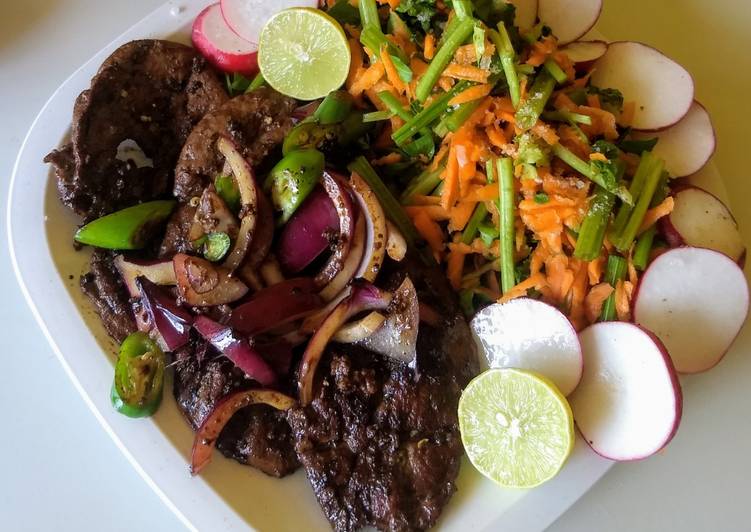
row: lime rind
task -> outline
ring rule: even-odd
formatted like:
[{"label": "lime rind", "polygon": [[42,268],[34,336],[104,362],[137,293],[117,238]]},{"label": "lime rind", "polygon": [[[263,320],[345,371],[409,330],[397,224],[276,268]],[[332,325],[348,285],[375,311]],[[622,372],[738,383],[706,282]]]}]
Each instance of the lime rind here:
[{"label": "lime rind", "polygon": [[301,100],[312,100],[323,97],[343,85],[348,75],[351,59],[350,49],[345,33],[337,21],[322,11],[311,8],[291,8],[277,13],[267,23],[260,35],[258,58],[260,70],[265,80],[275,89],[283,94]]},{"label": "lime rind", "polygon": [[464,391],[459,403],[459,422],[462,441],[469,459],[481,473],[501,486],[509,488],[533,488],[554,477],[560,470],[571,452],[574,442],[574,430],[573,417],[568,403],[551,381],[533,372],[509,368],[486,371],[471,382]]}]

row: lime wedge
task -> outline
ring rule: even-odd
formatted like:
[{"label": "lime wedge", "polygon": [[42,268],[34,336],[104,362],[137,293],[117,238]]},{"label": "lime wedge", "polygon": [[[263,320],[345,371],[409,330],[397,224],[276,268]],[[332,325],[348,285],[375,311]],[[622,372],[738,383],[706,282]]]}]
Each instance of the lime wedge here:
[{"label": "lime wedge", "polygon": [[461,396],[458,409],[460,431],[465,450],[472,464],[484,475],[505,488],[530,488],[541,484],[555,476],[563,466],[573,447],[574,441],[573,417],[568,403],[552,382],[532,372],[510,368],[488,370],[470,382]]},{"label": "lime wedge", "polygon": [[262,30],[259,41],[258,61],[263,78],[275,89],[283,94],[301,100],[312,100],[323,97],[343,84],[348,75],[351,58],[350,50],[345,33],[339,23],[327,14],[319,10],[311,8],[292,8],[279,12],[270,19]]}]

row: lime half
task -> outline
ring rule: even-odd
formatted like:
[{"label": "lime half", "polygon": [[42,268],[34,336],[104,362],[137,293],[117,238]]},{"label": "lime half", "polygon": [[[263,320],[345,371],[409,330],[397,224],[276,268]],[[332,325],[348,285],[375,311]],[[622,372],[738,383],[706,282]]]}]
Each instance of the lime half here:
[{"label": "lime half", "polygon": [[288,96],[301,100],[312,100],[323,97],[343,84],[348,75],[351,58],[350,50],[345,33],[339,23],[327,14],[319,10],[311,8],[292,8],[279,12],[270,19],[262,30],[259,41],[258,61],[263,78],[276,90]]},{"label": "lime half", "polygon": [[465,450],[472,464],[483,474],[503,487],[516,488],[530,488],[543,483],[557,474],[570,454],[574,443],[574,428],[571,410],[566,400],[552,382],[532,372],[509,368],[486,371],[471,381],[462,394],[458,409],[460,431]]}]

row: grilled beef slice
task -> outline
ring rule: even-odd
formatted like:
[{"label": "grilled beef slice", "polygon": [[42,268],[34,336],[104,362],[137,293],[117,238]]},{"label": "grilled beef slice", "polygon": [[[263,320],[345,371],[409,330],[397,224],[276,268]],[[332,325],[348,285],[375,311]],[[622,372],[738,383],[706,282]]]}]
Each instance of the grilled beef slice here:
[{"label": "grilled beef slice", "polygon": [[[410,258],[406,266],[422,300],[431,302],[443,314],[443,323],[434,328],[422,323],[418,340],[417,371],[402,365],[394,366],[379,356],[354,346],[330,345],[320,367],[315,398],[307,407],[290,410],[287,416],[295,438],[295,447],[324,513],[336,532],[353,531],[369,525],[388,531],[425,530],[433,526],[455,489],[454,484],[463,450],[458,429],[457,404],[462,388],[478,369],[474,345],[465,320],[459,312],[453,295],[441,275]],[[396,287],[401,271],[389,285]]]},{"label": "grilled beef slice", "polygon": [[221,134],[234,140],[243,155],[254,167],[261,164],[270,151],[281,143],[293,124],[291,115],[296,105],[295,101],[267,88],[261,88],[250,93],[235,97],[219,108],[207,114],[197,125],[190,134],[180,154],[175,173],[174,195],[183,202],[187,202],[193,197],[200,196],[204,189],[224,168],[224,158],[218,153],[216,142]]},{"label": "grilled beef slice", "polygon": [[[299,465],[292,443],[291,432],[283,414],[266,405],[253,405],[236,413],[222,431],[217,441],[217,447],[225,456],[254,467],[271,476],[281,477],[293,472]],[[207,347],[199,342],[195,342],[175,352],[174,392],[179,407],[194,430],[198,428],[220,399],[234,392],[249,388],[251,383],[227,358],[211,353]]]},{"label": "grilled beef slice", "polygon": [[[141,40],[130,42],[120,47],[102,64],[89,89],[79,95],[74,108],[71,143],[47,156],[45,160],[55,166],[61,200],[84,218],[90,220],[131,205],[160,197],[170,192],[174,167],[180,150],[193,127],[204,115],[226,101],[228,96],[217,74],[195,50],[182,44],[157,40]],[[122,154],[118,160],[118,148],[125,140],[134,141],[149,161],[136,161]]]},{"label": "grilled beef slice", "polygon": [[131,333],[136,331],[137,327],[126,287],[113,261],[114,253],[96,248],[90,260],[90,272],[81,277],[80,284],[82,291],[90,298],[96,309],[109,336],[120,343]]}]

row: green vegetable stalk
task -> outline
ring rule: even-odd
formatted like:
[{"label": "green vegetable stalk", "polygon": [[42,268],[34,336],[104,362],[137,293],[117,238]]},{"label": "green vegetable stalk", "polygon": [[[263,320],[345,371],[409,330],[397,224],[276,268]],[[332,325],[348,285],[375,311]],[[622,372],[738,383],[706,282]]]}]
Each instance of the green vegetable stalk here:
[{"label": "green vegetable stalk", "polygon": [[484,220],[488,212],[484,202],[479,202],[476,207],[465,228],[462,234],[461,242],[468,245],[472,243],[478,233],[480,224]]},{"label": "green vegetable stalk", "polygon": [[118,211],[95,220],[81,227],[76,233],[74,238],[78,243],[106,249],[119,250],[133,250],[145,247],[155,228],[167,220],[176,206],[176,200],[163,200],[144,203]]},{"label": "green vegetable stalk", "polygon": [[516,125],[522,129],[530,129],[536,124],[546,105],[551,96],[556,84],[556,80],[545,69],[538,74],[530,89],[528,97],[521,105],[518,109],[515,115]]},{"label": "green vegetable stalk", "polygon": [[[622,281],[626,278],[627,270],[627,262],[623,257],[616,255],[610,255],[607,262],[605,278],[606,282],[615,288],[618,281]],[[601,310],[600,321],[612,321],[616,319],[615,294],[613,293],[605,301]]]},{"label": "green vegetable stalk", "polygon": [[520,85],[516,68],[516,54],[505,26],[502,22],[498,24],[498,32],[491,30],[488,33],[498,52],[509,89],[510,97],[515,109],[519,107],[521,95],[520,90]]},{"label": "green vegetable stalk", "polygon": [[588,212],[581,226],[574,252],[574,256],[580,260],[589,261],[596,259],[599,255],[602,247],[610,218],[615,202],[615,196],[611,193],[601,187],[597,187],[594,199],[593,199]]},{"label": "green vegetable stalk", "polygon": [[656,160],[651,171],[646,178],[643,189],[629,218],[628,222],[622,232],[614,242],[614,244],[619,251],[624,252],[628,251],[635,238],[660,182],[664,168],[664,161],[652,156],[650,152],[645,152],[644,157],[654,157]]},{"label": "green vegetable stalk", "polygon": [[515,200],[513,164],[511,158],[501,158],[497,163],[497,172],[499,176],[500,210],[500,243],[501,275],[501,286],[504,294],[511,290],[515,284],[515,263],[514,258],[515,236],[515,222],[514,218]]},{"label": "green vegetable stalk", "polygon": [[392,138],[397,145],[403,145],[413,136],[421,130],[427,127],[441,116],[448,106],[449,102],[454,96],[468,87],[469,83],[465,81],[460,81],[447,92],[436,98],[431,105],[425,108],[412,118],[406,121],[404,125],[392,134]]},{"label": "green vegetable stalk", "polygon": [[341,123],[349,115],[354,103],[354,98],[346,91],[338,90],[332,92],[326,96],[316,110],[313,116],[321,125],[327,125]]},{"label": "green vegetable stalk", "polygon": [[418,83],[416,90],[417,99],[423,104],[430,95],[436,83],[458,49],[472,34],[474,30],[474,21],[470,18],[457,18],[458,20],[454,28],[451,28],[451,33],[445,37],[445,41],[439,48],[436,54],[425,73]]},{"label": "green vegetable stalk", "polygon": [[400,200],[403,205],[408,205],[414,195],[427,195],[437,187],[442,181],[440,177],[445,167],[440,167],[435,170],[427,169],[413,178],[400,196]]}]

